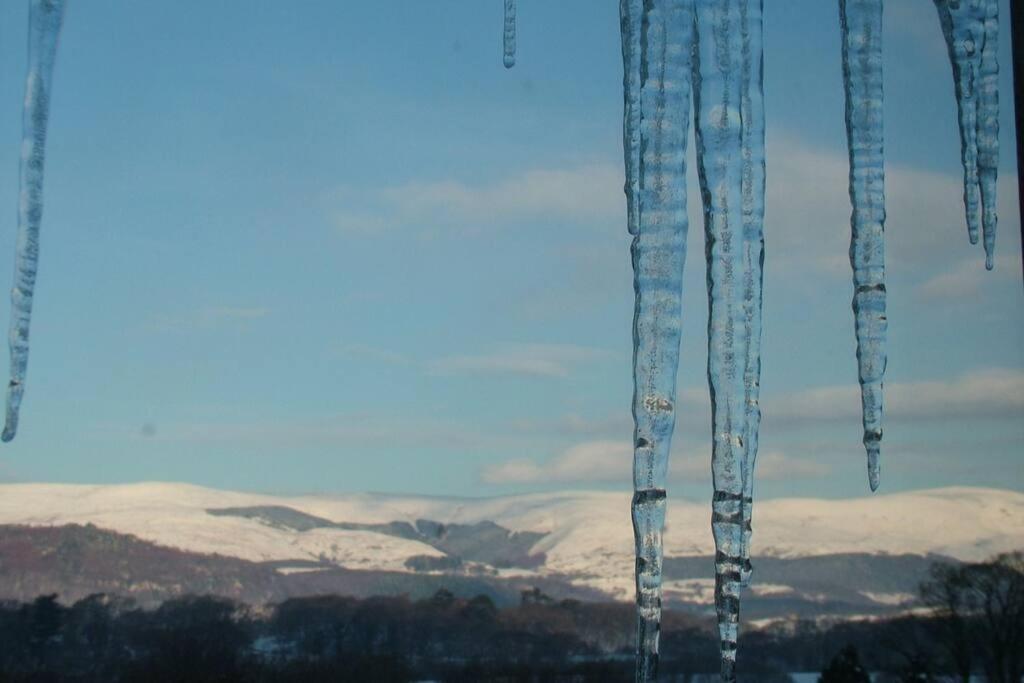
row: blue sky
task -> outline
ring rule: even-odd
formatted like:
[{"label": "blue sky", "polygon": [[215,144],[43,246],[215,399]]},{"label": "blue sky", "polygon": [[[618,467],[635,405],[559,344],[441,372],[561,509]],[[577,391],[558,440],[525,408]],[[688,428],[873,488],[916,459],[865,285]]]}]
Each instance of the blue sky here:
[{"label": "blue sky", "polygon": [[[577,487],[629,487],[632,293],[622,192],[621,68],[616,1],[520,0],[517,66],[501,67],[501,2],[474,0],[427,3],[249,2],[71,2],[58,57],[49,142],[42,255],[27,389],[19,437],[0,451],[0,478],[10,481],[110,482],[163,479],[273,492],[388,491],[472,495]],[[960,484],[1024,488],[1024,325],[1008,35],[1001,41],[1002,143],[997,270],[985,274],[981,249],[967,243],[960,197],[959,149],[950,68],[931,1],[889,0],[885,7],[890,343],[882,491]],[[760,495],[864,496],[847,244],[849,225],[837,7],[821,0],[768,0],[765,14],[769,170]],[[709,496],[709,421],[705,378],[706,308],[701,223],[693,213],[685,288],[680,413],[671,470],[673,496]],[[0,169],[0,206],[10,207],[0,253],[13,254],[24,52],[25,3],[3,3],[0,23]],[[12,258],[0,258],[0,282],[9,282]]]}]

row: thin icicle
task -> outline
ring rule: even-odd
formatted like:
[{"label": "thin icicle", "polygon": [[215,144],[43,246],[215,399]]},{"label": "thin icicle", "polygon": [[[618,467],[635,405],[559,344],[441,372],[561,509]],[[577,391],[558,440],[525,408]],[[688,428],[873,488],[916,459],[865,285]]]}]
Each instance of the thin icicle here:
[{"label": "thin icicle", "polygon": [[714,486],[712,527],[716,548],[716,578],[715,599],[720,639],[722,680],[734,681],[738,633],[740,592],[744,563],[745,498],[752,489],[752,462],[747,457],[749,441],[756,441],[759,418],[756,401],[759,370],[760,300],[762,249],[764,127],[760,80],[762,53],[761,0],[705,0],[697,4],[697,70],[695,85],[697,152],[704,205],[709,306],[708,341],[708,378],[712,403],[712,467]]},{"label": "thin icicle", "polygon": [[637,196],[639,192],[640,116],[640,19],[642,15],[643,0],[620,0],[620,26],[622,41],[624,105],[623,128],[623,141],[626,179],[624,189],[627,201],[627,219],[628,233],[637,235]]},{"label": "thin icicle", "polygon": [[972,244],[977,243],[980,223],[983,232],[987,269],[993,269],[994,247],[997,226],[996,193],[999,124],[998,79],[998,0],[935,0],[953,70],[958,107],[962,162],[964,169],[964,200],[969,238]]},{"label": "thin icicle", "polygon": [[986,258],[986,269],[990,270],[994,268],[995,241],[997,229],[997,184],[999,153],[998,45],[999,9],[999,0],[989,0],[985,3],[984,36],[982,51],[979,91],[978,124],[978,170],[981,193],[983,241]]},{"label": "thin icicle", "polygon": [[661,609],[662,541],[666,504],[666,478],[671,439],[675,420],[676,382],[680,346],[682,281],[688,228],[686,188],[686,150],[690,108],[693,32],[693,0],[646,0],[642,3],[623,1],[623,50],[630,53],[623,62],[636,68],[636,90],[629,90],[631,71],[627,65],[626,113],[635,112],[637,137],[635,167],[631,167],[629,142],[626,151],[627,172],[637,176],[635,236],[632,243],[635,297],[634,336],[634,492],[632,511],[636,548],[637,656],[637,681],[655,681],[657,674]]},{"label": "thin icicle", "polygon": [[29,330],[39,253],[39,232],[43,207],[43,180],[46,138],[54,60],[65,7],[64,0],[31,0],[29,23],[29,58],[24,105],[20,177],[20,189],[14,282],[11,294],[12,309],[9,331],[10,363],[10,378],[6,401],[6,421],[2,436],[3,441],[11,441],[16,434],[27,366],[29,347]]},{"label": "thin icicle", "polygon": [[846,102],[846,120],[850,162],[849,191],[852,205],[850,258],[853,271],[855,324],[859,383],[861,387],[864,434],[863,439],[867,454],[869,485],[874,492],[880,483],[880,445],[882,437],[883,400],[883,381],[886,364],[886,337],[887,329],[884,251],[885,198],[884,189],[882,43],[882,0],[839,0],[842,35],[843,72]]},{"label": "thin icicle", "polygon": [[763,0],[741,5],[742,62],[741,117],[745,124],[742,130],[742,197],[744,244],[743,282],[744,320],[745,332],[748,341],[744,375],[746,418],[743,502],[743,528],[741,578],[744,585],[748,585],[752,575],[750,552],[752,521],[754,473],[758,448],[761,413],[759,405],[764,245],[765,176],[763,70]]},{"label": "thin icicle", "polygon": [[514,66],[516,58],[516,4],[515,0],[504,0],[504,7],[503,53],[503,63],[506,68],[510,68]]}]

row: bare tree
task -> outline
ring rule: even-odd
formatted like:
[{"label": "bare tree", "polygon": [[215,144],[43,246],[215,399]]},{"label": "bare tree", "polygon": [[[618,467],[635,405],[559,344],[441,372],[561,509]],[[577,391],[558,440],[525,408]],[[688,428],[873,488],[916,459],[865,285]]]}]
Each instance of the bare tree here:
[{"label": "bare tree", "polygon": [[952,664],[963,681],[968,682],[976,654],[988,680],[994,683],[1019,683],[1024,672],[1024,554],[1016,552],[1000,555],[987,562],[958,565],[938,564],[933,567],[930,579],[921,585],[920,592],[923,602],[933,608],[943,622],[944,645]]},{"label": "bare tree", "polygon": [[963,683],[969,683],[973,664],[973,648],[967,623],[967,609],[964,603],[966,591],[961,566],[944,563],[934,563],[930,571],[930,579],[921,585],[919,591],[923,602],[934,610],[941,621],[942,643],[951,664]]}]

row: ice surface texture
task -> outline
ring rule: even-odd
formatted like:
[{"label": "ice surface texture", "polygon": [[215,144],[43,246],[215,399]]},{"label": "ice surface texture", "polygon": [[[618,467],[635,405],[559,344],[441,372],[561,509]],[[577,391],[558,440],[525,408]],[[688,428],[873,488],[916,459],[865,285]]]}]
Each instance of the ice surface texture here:
[{"label": "ice surface texture", "polygon": [[713,411],[714,534],[716,545],[716,603],[722,647],[723,677],[733,679],[741,581],[749,569],[749,529],[753,458],[757,444],[764,197],[764,133],[762,83],[762,0],[624,0],[620,1],[624,72],[624,141],[629,229],[635,236],[632,247],[636,304],[634,319],[634,484],[633,519],[637,553],[638,681],[656,677],[661,599],[662,534],[665,514],[665,481],[674,422],[681,319],[681,287],[686,248],[686,149],[692,85],[696,124],[697,153],[705,219],[708,293],[710,302],[708,375]]},{"label": "ice surface texture", "polygon": [[855,329],[857,344],[858,377],[862,396],[863,441],[867,454],[868,479],[871,490],[877,490],[880,480],[880,445],[882,437],[883,399],[883,379],[886,366],[886,337],[887,331],[884,244],[885,209],[883,136],[882,0],[840,0],[843,76],[846,104],[846,122],[850,163],[849,190],[852,206],[850,259],[853,270]]},{"label": "ice surface texture", "polygon": [[973,244],[977,244],[979,222],[982,227],[987,269],[994,268],[994,247],[997,227],[996,190],[998,159],[999,112],[997,51],[998,47],[999,0],[935,0],[952,67],[958,109],[964,179],[964,199],[969,240]]},{"label": "ice surface texture", "polygon": [[506,68],[510,68],[514,66],[516,57],[516,0],[504,0],[504,17],[503,40],[503,63]]},{"label": "ice surface texture", "polygon": [[9,330],[10,376],[6,402],[6,421],[2,436],[3,441],[13,440],[17,429],[19,410],[23,395],[29,348],[29,331],[39,254],[39,234],[43,208],[43,183],[46,139],[54,61],[65,7],[64,0],[31,0],[29,24],[29,59],[24,104],[20,175],[20,188],[14,281],[11,293],[11,317]]},{"label": "ice surface texture", "polygon": [[636,576],[638,624],[637,680],[656,680],[661,607],[662,535],[665,517],[667,465],[675,419],[676,381],[680,347],[682,282],[688,226],[686,187],[686,154],[690,109],[693,44],[693,0],[621,0],[621,11],[626,94],[625,98],[627,190],[630,204],[635,297],[634,332],[634,492],[632,514],[636,547]]},{"label": "ice surface texture", "polygon": [[764,198],[764,116],[762,92],[762,0],[702,0],[696,4],[697,71],[694,76],[697,154],[704,210],[709,307],[707,372],[712,406],[712,471],[714,484],[712,526],[716,549],[715,570],[716,578],[715,599],[721,648],[723,680],[734,680],[740,592],[744,572],[748,571],[750,505],[752,501],[753,453],[760,417],[758,406]]}]

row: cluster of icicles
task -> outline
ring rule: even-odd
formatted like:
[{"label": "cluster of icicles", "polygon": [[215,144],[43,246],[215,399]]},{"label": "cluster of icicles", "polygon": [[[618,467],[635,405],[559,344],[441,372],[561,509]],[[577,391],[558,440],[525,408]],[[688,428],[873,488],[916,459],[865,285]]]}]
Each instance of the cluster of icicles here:
[{"label": "cluster of icicles", "polygon": [[[686,150],[691,115],[695,122],[696,153],[704,214],[708,297],[708,377],[712,407],[713,532],[715,544],[715,603],[719,626],[723,680],[734,680],[741,589],[751,578],[750,546],[753,479],[760,421],[759,394],[765,176],[763,85],[763,0],[620,0],[624,90],[624,141],[628,230],[631,234],[635,292],[634,339],[634,493],[632,510],[636,547],[636,595],[638,615],[637,681],[651,681],[657,677],[667,466],[674,423],[680,339],[682,281],[687,239]],[[839,0],[852,204],[850,260],[853,268],[855,329],[870,487],[878,487],[886,329],[884,266],[884,183],[882,65],[882,0]],[[998,0],[934,0],[949,50],[959,111],[968,237],[976,244],[980,225],[988,269],[993,267],[998,136]],[[9,338],[11,366],[3,441],[15,436],[27,365],[30,319],[38,260],[45,144],[54,59],[65,6],[64,0],[30,0],[29,61],[24,104],[17,245]],[[504,66],[515,64],[516,29],[515,0],[504,0]]]},{"label": "cluster of icicles", "polygon": [[[722,680],[735,680],[740,594],[751,577],[750,547],[754,467],[758,445],[765,169],[763,89],[763,0],[620,0],[624,87],[624,140],[628,229],[631,234],[635,297],[634,330],[634,492],[632,511],[636,547],[637,681],[651,681],[657,677],[667,468],[674,423],[681,323],[681,299],[687,235],[686,149],[692,105],[704,222],[709,306],[707,371],[712,409],[712,528],[715,545],[715,603],[720,640]],[[886,334],[884,155],[883,151],[882,0],[839,0],[850,173],[849,190],[852,205],[850,254],[854,288],[853,305],[869,484],[873,491],[879,486]],[[995,190],[998,151],[997,0],[935,0],[953,64],[961,133],[967,223],[971,243],[976,242],[979,221],[983,229],[987,268],[991,268],[996,225]]]}]

